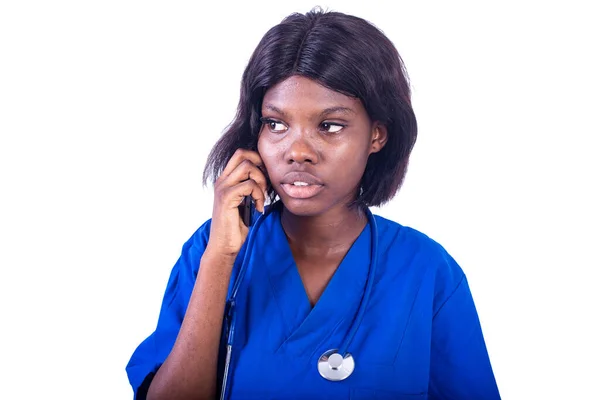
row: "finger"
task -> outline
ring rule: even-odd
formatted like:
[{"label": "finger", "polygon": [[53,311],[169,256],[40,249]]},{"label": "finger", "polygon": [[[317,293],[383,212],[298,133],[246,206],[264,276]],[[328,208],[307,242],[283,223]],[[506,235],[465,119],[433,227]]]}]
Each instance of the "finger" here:
[{"label": "finger", "polygon": [[247,160],[258,166],[263,164],[262,160],[257,152],[245,149],[237,149],[227,164],[221,175],[222,177],[226,177],[241,163],[245,160]]},{"label": "finger", "polygon": [[229,186],[233,186],[249,179],[254,181],[261,187],[263,191],[267,191],[267,180],[263,172],[249,160],[245,160],[236,167],[230,175],[224,178],[224,180],[220,182],[220,185],[227,187]]},{"label": "finger", "polygon": [[264,212],[265,194],[261,187],[253,180],[247,180],[227,189],[223,198],[228,208],[237,208],[243,200],[245,196],[251,196],[255,203],[255,208],[260,212]]}]

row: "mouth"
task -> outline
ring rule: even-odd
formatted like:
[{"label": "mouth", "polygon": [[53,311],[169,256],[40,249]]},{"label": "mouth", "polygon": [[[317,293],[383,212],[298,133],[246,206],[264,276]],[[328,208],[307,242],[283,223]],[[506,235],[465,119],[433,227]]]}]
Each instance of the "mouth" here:
[{"label": "mouth", "polygon": [[296,199],[307,199],[315,196],[324,189],[324,184],[316,177],[308,173],[296,172],[292,172],[285,176],[281,184],[283,191],[290,197]]},{"label": "mouth", "polygon": [[284,192],[290,197],[296,199],[307,199],[315,196],[325,187],[322,185],[309,184],[305,182],[297,181],[290,184],[286,183],[282,183],[281,186]]}]

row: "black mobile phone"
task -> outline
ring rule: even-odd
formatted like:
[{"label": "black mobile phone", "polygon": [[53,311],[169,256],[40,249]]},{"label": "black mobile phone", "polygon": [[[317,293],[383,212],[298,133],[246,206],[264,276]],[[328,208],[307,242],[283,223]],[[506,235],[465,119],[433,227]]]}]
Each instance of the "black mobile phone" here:
[{"label": "black mobile phone", "polygon": [[239,207],[240,215],[243,222],[247,227],[251,226],[252,222],[252,218],[254,213],[254,202],[251,196],[245,196],[242,202]]}]

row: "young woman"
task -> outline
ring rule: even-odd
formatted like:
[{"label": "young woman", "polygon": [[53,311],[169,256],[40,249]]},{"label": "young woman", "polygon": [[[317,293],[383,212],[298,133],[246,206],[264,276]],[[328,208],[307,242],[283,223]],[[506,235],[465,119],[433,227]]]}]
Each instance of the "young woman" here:
[{"label": "young woman", "polygon": [[[402,61],[392,43],[376,28],[364,20],[344,14],[314,10],[304,15],[294,13],[266,33],[252,56],[243,75],[240,101],[236,118],[213,149],[204,174],[216,183],[213,216],[187,241],[169,279],[156,330],[137,348],[126,369],[137,399],[448,399],[499,399],[499,395],[472,297],[463,271],[442,246],[418,231],[372,214],[368,208],[388,202],[400,188],[417,134],[417,125],[411,105],[409,85]],[[252,198],[256,209],[249,223],[239,208]]]}]

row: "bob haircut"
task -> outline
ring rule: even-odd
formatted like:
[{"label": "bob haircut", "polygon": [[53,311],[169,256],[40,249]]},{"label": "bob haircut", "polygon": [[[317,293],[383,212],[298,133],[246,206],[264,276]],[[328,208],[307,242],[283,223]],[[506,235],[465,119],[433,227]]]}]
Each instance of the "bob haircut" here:
[{"label": "bob haircut", "polygon": [[[297,13],[291,14],[264,35],[251,57],[242,77],[240,97],[236,116],[213,148],[208,158],[203,177],[204,185],[210,177],[214,183],[238,147],[256,151],[261,125],[262,100],[267,90],[278,83],[294,75],[306,77],[315,81],[327,88],[360,100],[372,121],[379,121],[386,126],[388,133],[387,144],[378,152],[370,155],[360,185],[361,189],[354,204],[365,206],[379,206],[391,200],[402,185],[406,171],[409,157],[417,138],[417,122],[412,108],[409,82],[403,61],[392,43],[380,30],[364,19],[337,12],[325,12],[317,7],[304,15]],[[268,194],[272,201],[277,196],[269,182]]]}]

